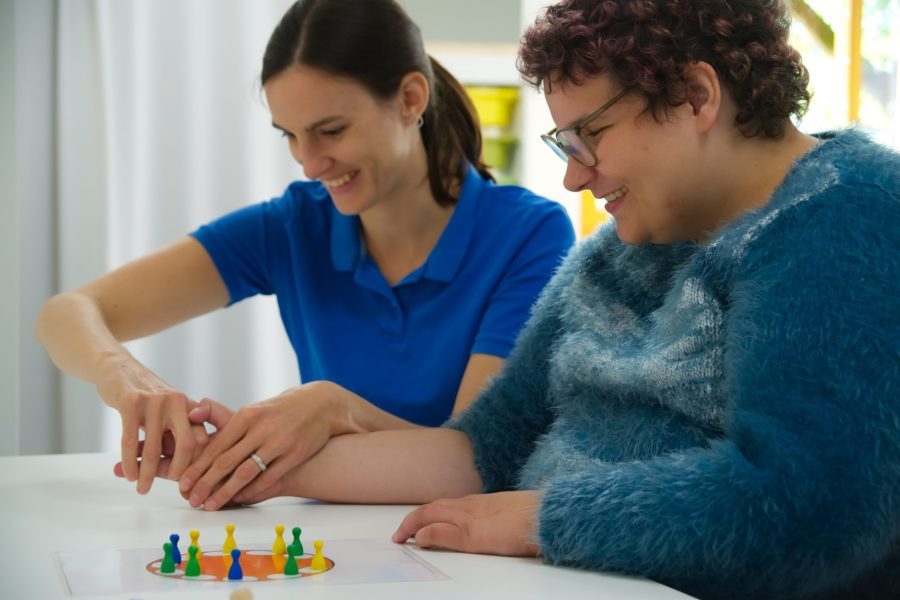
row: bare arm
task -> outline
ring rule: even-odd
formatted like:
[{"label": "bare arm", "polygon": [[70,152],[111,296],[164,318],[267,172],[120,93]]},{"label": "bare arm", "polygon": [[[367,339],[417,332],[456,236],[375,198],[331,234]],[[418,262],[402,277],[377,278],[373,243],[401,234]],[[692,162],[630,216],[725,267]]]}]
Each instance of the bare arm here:
[{"label": "bare arm", "polygon": [[472,354],[469,360],[459,387],[453,411],[453,417],[458,416],[472,404],[495,376],[502,370],[505,360],[497,356],[486,354]]},{"label": "bare arm", "polygon": [[[341,388],[342,391],[334,390],[334,398],[342,411],[339,415],[335,433],[360,433],[394,429],[402,429],[418,427],[417,425],[387,412],[348,391]],[[472,354],[469,359],[458,389],[452,413],[455,418],[471,405],[493,377],[501,371],[505,360],[497,356],[485,354]]]},{"label": "bare arm", "polygon": [[[123,422],[122,451],[123,469],[129,480],[139,479],[138,492],[149,491],[162,449],[162,438],[168,430],[178,442],[173,470],[183,469],[189,461],[195,443],[206,439],[191,427],[187,414],[192,403],[135,359],[120,342],[147,335],[224,305],[228,299],[227,290],[210,258],[200,244],[192,238],[184,238],[154,253],[130,263],[76,290],[62,293],[50,299],[39,313],[35,328],[36,337],[46,348],[53,362],[65,372],[94,384],[104,402],[120,412]],[[143,456],[138,477],[138,431],[143,428],[145,432]]]},{"label": "bare arm", "polygon": [[[344,434],[419,428],[414,424],[383,410],[335,383],[318,381],[292,388],[273,398],[241,408],[188,468],[184,470],[179,481],[180,490],[189,499],[191,506],[214,510],[244,496],[251,497],[268,488],[321,449],[330,438]],[[453,412],[454,416],[466,409],[504,364],[503,358],[476,353],[470,357],[459,388]],[[209,418],[210,405],[204,405],[204,409],[191,417],[195,423]],[[251,457],[254,453],[269,466],[263,473]]]},{"label": "bare arm", "polygon": [[314,457],[293,470],[274,486],[255,497],[241,498],[244,503],[252,503],[276,496],[287,495],[350,503],[418,504],[444,498],[455,498],[479,492],[483,487],[474,463],[471,443],[465,434],[455,430],[438,428],[420,428],[345,435],[332,438]]},{"label": "bare arm", "polygon": [[241,499],[242,503],[251,504],[278,496],[297,496],[335,502],[381,504],[423,504],[405,518],[393,536],[395,542],[402,543],[412,536],[421,547],[439,547],[468,552],[518,556],[534,556],[539,551],[535,542],[534,526],[541,499],[540,492],[526,491],[481,494],[482,482],[474,465],[472,446],[468,436],[458,430],[422,428],[347,435],[332,438],[319,453],[262,493]]}]

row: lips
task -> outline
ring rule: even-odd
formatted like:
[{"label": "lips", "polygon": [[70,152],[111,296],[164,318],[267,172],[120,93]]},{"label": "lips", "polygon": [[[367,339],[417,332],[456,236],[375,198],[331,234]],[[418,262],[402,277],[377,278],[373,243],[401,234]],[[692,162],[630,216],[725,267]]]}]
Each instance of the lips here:
[{"label": "lips", "polygon": [[347,173],[335,179],[320,179],[321,183],[330,190],[342,187],[351,181],[358,175],[359,171],[352,171],[354,172]]},{"label": "lips", "polygon": [[614,215],[615,213],[623,203],[628,192],[628,188],[624,186],[605,195],[601,198],[606,201],[605,210],[609,213]]}]

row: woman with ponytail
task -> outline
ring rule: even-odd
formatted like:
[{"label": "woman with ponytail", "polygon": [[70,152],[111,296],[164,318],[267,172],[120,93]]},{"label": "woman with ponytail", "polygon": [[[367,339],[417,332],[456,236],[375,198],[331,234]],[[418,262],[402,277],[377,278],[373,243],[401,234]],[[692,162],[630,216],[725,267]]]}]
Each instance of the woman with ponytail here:
[{"label": "woman with ponytail", "polygon": [[[482,158],[478,118],[460,84],[424,51],[420,31],[394,0],[300,0],[291,6],[271,35],[263,60],[261,81],[275,127],[309,180],[290,183],[282,197],[238,210],[205,225],[174,244],[77,289],[51,299],[38,318],[37,335],[61,369],[95,384],[103,401],[120,412],[123,421],[122,462],[115,469],[145,493],[157,475],[177,480],[190,504],[212,510],[269,487],[339,434],[438,425],[464,410],[502,366],[539,293],[575,239],[571,224],[561,206],[515,186],[496,186]],[[130,356],[121,343],[258,294],[275,294],[304,383],[270,399],[246,406],[225,420],[213,401],[194,402]],[[210,443],[202,424],[206,420],[220,428]]]}]

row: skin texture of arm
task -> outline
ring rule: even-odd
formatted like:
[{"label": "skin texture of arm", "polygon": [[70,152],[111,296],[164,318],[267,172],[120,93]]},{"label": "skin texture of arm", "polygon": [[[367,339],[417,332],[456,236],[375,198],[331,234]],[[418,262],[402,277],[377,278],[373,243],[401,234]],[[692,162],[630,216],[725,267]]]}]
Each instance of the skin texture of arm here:
[{"label": "skin texture of arm", "polygon": [[263,493],[245,500],[247,504],[278,496],[299,496],[334,502],[386,504],[418,504],[448,497],[459,497],[479,492],[483,486],[473,463],[471,443],[466,435],[458,431],[440,428],[417,428],[338,436],[333,438],[311,459],[291,471]]},{"label": "skin texture of arm", "polygon": [[[240,502],[268,488],[321,449],[331,437],[343,434],[414,428],[418,426],[382,410],[335,383],[319,381],[293,388],[272,399],[242,407],[179,478],[179,488],[194,507],[215,510],[233,501]],[[462,379],[454,408],[454,415],[458,415],[470,405],[487,383],[502,367],[504,360],[492,355],[476,354],[470,358]],[[210,418],[209,412],[203,409],[191,416],[196,424]],[[263,458],[269,466],[264,473],[250,457],[254,453]]]},{"label": "skin texture of arm", "polygon": [[[176,445],[169,473],[180,473],[189,463],[196,449],[207,441],[204,429],[190,423],[187,413],[195,404],[140,363],[122,346],[122,342],[147,335],[226,305],[228,293],[211,260],[200,244],[191,238],[184,238],[156,252],[132,262],[76,290],[59,294],[48,301],[38,316],[35,327],[36,337],[46,348],[53,362],[63,371],[94,384],[103,401],[121,414],[123,425],[121,451],[124,474],[129,481],[137,481],[137,492],[147,493],[157,470],[165,435],[173,436]],[[143,446],[138,443],[141,428],[145,434]]]},{"label": "skin texture of arm", "polygon": [[402,543],[411,537],[422,547],[436,547],[466,552],[516,556],[536,556],[538,549],[534,541],[534,523],[541,499],[540,492],[522,491],[481,494],[482,482],[474,466],[471,442],[463,432],[442,428],[419,428],[339,436],[331,439],[318,454],[255,497],[249,497],[244,501],[251,504],[276,496],[298,496],[343,503],[425,504],[407,515],[393,536],[393,542]]}]

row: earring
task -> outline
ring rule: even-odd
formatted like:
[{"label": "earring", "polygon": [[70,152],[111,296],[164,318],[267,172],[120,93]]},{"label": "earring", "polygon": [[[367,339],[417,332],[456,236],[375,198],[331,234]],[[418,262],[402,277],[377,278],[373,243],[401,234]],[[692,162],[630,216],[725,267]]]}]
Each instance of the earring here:
[{"label": "earring", "polygon": [[424,124],[424,118],[423,116],[419,116],[419,117],[417,120],[416,124],[418,128],[422,128]]}]

